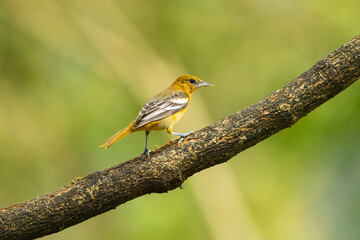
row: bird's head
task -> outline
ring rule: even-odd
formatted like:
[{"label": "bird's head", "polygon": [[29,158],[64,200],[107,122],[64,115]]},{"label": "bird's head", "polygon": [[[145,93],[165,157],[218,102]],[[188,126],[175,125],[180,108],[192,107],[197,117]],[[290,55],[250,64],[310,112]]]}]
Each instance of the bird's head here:
[{"label": "bird's head", "polygon": [[188,93],[189,95],[198,89],[204,87],[213,86],[215,86],[211,84],[204,81],[203,81],[197,77],[192,75],[183,75],[176,79],[172,86],[178,87],[182,89]]}]

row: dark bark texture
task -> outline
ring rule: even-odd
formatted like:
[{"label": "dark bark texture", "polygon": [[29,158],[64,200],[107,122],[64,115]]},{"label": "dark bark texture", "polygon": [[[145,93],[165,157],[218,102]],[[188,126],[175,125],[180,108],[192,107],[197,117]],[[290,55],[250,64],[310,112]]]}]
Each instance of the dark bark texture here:
[{"label": "dark bark texture", "polygon": [[0,209],[0,239],[32,239],[54,233],[114,208],[128,201],[149,193],[164,193],[179,187],[189,177],[202,170],[227,161],[239,153],[278,132],[283,129],[291,126],[314,109],[330,99],[356,81],[360,75],[360,34],[329,55],[319,61],[308,70],[285,86],[256,103],[236,113],[198,131],[187,137],[179,147],[176,141],[170,142],[152,152],[150,161],[143,155],[112,167],[101,171],[94,172],[59,190],[15,205]]}]

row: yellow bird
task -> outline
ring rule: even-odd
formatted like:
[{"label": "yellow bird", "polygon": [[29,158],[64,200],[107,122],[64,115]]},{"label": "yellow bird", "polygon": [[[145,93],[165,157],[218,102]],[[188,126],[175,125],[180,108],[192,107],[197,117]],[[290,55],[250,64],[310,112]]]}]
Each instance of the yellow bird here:
[{"label": "yellow bird", "polygon": [[194,76],[190,75],[183,75],[176,79],[170,86],[159,93],[152,98],[143,106],[135,120],[133,121],[126,127],[105,141],[100,147],[108,148],[109,147],[123,137],[130,133],[144,130],[146,134],[145,149],[144,154],[145,152],[150,159],[150,151],[147,146],[149,131],[156,130],[161,130],[165,129],[170,134],[180,136],[179,145],[185,137],[193,132],[185,133],[186,134],[173,132],[173,125],[179,121],[186,111],[189,106],[191,99],[191,94],[198,89],[204,87],[213,86],[212,84],[205,82]]}]

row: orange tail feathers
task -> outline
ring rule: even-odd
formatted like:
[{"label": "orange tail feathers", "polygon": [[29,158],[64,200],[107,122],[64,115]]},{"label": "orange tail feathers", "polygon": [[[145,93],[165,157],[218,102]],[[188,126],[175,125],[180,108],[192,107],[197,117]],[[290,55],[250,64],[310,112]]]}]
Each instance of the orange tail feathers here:
[{"label": "orange tail feathers", "polygon": [[115,134],[104,142],[100,147],[103,147],[108,148],[116,142],[128,134],[132,132],[132,128],[135,124],[135,121],[134,121],[131,123],[126,127]]}]

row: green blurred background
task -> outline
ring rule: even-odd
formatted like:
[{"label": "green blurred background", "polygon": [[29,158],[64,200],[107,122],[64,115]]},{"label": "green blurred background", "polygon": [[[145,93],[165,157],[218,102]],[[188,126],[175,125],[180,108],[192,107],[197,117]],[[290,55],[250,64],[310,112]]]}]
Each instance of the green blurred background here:
[{"label": "green blurred background", "polygon": [[[131,134],[108,150],[97,148],[104,140],[133,120],[146,100],[167,86],[179,75],[191,73],[215,85],[196,93],[189,111],[175,128],[178,133],[199,129],[256,102],[304,72],[316,62],[359,33],[360,25],[358,0],[312,1],[263,0],[257,1],[184,0],[180,1],[50,0],[2,0],[0,4],[0,206],[5,206],[36,197],[69,183],[72,179],[113,165],[139,155],[143,150],[145,137],[143,133]],[[131,201],[114,210],[43,239],[110,239],[196,239],[299,240],[360,239],[360,233],[360,124],[360,104],[359,83],[355,84],[301,120],[294,126],[247,150],[228,162],[197,174],[186,181],[184,190],[177,189],[166,194],[153,194]],[[172,138],[165,131],[150,134],[150,147],[160,146]]]}]

